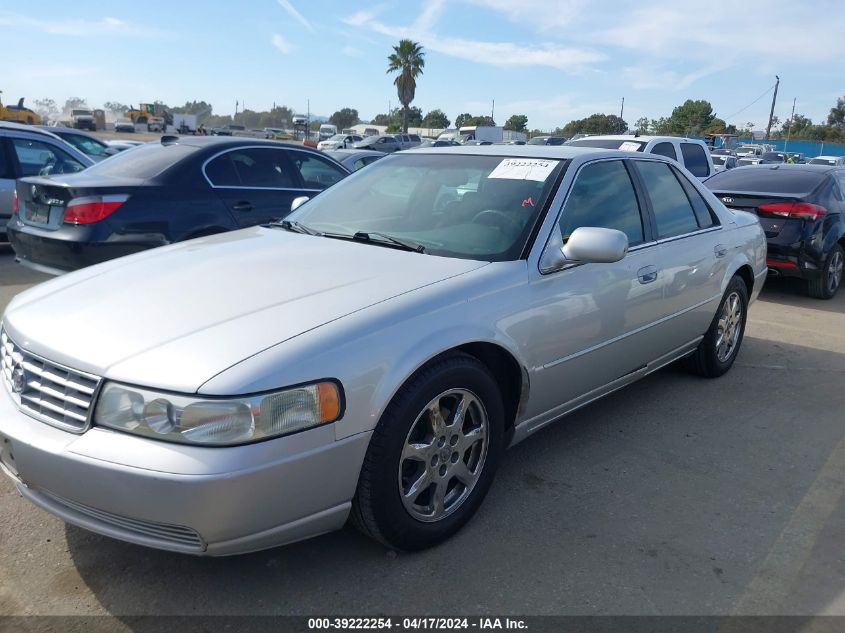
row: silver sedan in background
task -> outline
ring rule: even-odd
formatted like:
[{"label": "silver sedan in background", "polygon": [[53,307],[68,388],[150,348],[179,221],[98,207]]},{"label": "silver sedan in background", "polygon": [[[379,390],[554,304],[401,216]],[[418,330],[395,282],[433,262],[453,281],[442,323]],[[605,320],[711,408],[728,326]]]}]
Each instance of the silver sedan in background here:
[{"label": "silver sedan in background", "polygon": [[340,149],[336,150],[331,150],[324,152],[329,156],[337,161],[352,172],[362,168],[387,155],[383,152],[368,150]]},{"label": "silver sedan in background", "polygon": [[676,162],[657,155],[561,146],[479,146],[409,151],[383,158],[301,205],[282,222],[162,247],[71,273],[18,294],[1,321],[0,464],[28,500],[71,523],[126,541],[192,554],[227,555],[276,546],[340,528],[350,518],[363,532],[393,547],[411,550],[430,546],[454,534],[473,516],[490,487],[504,450],[561,417],[678,359],[703,377],[727,373],[740,352],[748,309],[765,281],[766,240],[755,215],[729,210]]}]

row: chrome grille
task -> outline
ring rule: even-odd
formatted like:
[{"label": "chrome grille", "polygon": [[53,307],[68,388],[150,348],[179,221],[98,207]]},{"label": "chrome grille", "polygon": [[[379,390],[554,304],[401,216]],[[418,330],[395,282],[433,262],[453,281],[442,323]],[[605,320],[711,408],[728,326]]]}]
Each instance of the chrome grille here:
[{"label": "chrome grille", "polygon": [[26,413],[45,423],[73,432],[82,432],[87,428],[89,410],[99,381],[97,377],[64,367],[30,353],[16,346],[4,331],[0,330],[0,366],[2,370],[2,380],[17,406]]},{"label": "chrome grille", "polygon": [[121,532],[126,536],[127,540],[132,540],[131,536],[154,540],[159,547],[167,547],[187,551],[204,551],[205,545],[199,534],[191,528],[184,526],[135,519],[100,510],[60,497],[41,488],[38,492],[52,501],[63,506],[67,509],[87,517],[102,525],[108,526]]}]

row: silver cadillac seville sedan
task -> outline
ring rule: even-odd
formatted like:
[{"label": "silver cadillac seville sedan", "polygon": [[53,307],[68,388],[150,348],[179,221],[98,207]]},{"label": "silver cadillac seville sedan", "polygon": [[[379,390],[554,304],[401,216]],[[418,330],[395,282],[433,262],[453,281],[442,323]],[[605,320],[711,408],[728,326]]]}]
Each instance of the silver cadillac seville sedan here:
[{"label": "silver cadillac seville sedan", "polygon": [[765,282],[766,241],[755,215],[729,210],[677,163],[656,155],[555,146],[478,146],[405,152],[379,161],[304,203],[282,222],[167,246],[68,274],[23,292],[10,303],[1,324],[0,464],[25,498],[70,523],[132,543],[193,554],[228,555],[276,546],[340,528],[349,519],[364,532],[397,549],[421,549],[449,537],[472,517],[490,487],[503,450],[564,415],[679,359],[700,375],[716,378],[729,370],[741,347],[748,308]]}]

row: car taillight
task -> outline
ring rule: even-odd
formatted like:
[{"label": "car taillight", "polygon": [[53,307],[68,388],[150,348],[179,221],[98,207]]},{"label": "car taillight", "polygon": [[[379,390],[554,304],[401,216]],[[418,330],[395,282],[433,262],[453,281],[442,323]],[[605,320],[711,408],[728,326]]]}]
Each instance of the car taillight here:
[{"label": "car taillight", "polygon": [[806,202],[780,202],[764,204],[759,206],[757,211],[783,217],[805,220],[815,220],[826,215],[827,211],[824,207]]},{"label": "car taillight", "polygon": [[72,199],[66,206],[64,214],[64,222],[74,224],[87,224],[99,221],[114,213],[118,208],[128,200],[129,195],[109,195],[107,196],[95,196]]},{"label": "car taillight", "polygon": [[16,189],[14,190],[12,195],[11,210],[12,215],[17,215],[19,212],[19,201]]}]

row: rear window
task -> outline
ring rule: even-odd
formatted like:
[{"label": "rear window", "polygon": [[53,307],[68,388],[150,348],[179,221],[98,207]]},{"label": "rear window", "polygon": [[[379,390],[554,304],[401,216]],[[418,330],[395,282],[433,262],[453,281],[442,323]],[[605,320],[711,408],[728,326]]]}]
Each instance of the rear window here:
[{"label": "rear window", "polygon": [[782,161],[785,160],[785,156],[783,153],[773,152],[767,152],[762,155],[762,160],[778,160]]},{"label": "rear window", "polygon": [[567,145],[582,147],[591,147],[605,149],[611,149],[627,151],[643,151],[646,143],[642,141],[622,139],[613,139],[591,138],[590,137],[567,142]]},{"label": "rear window", "polygon": [[698,177],[705,177],[711,172],[707,154],[702,146],[694,143],[687,143],[681,142],[681,150],[685,167],[694,175]]},{"label": "rear window", "polygon": [[703,182],[708,188],[714,191],[739,193],[743,192],[804,195],[809,193],[816,189],[825,179],[825,173],[807,169],[787,169],[781,168],[773,169],[769,167],[758,168],[754,167],[720,172]]},{"label": "rear window", "polygon": [[809,165],[810,164],[828,165],[832,166],[836,164],[836,159],[828,159],[814,158],[809,161]]},{"label": "rear window", "polygon": [[127,177],[144,179],[154,177],[183,159],[197,151],[198,147],[180,144],[164,145],[157,143],[148,143],[126,150],[88,168],[86,172],[92,175],[98,175],[116,177]]}]

